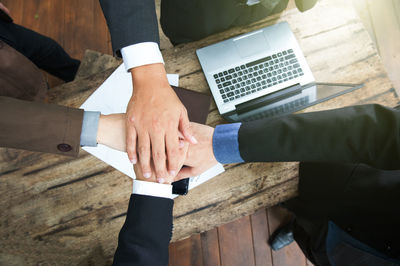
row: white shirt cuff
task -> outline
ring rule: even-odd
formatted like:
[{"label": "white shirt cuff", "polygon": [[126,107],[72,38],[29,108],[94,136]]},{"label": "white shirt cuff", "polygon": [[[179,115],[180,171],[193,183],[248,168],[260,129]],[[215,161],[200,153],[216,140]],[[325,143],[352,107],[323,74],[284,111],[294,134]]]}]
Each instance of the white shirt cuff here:
[{"label": "white shirt cuff", "polygon": [[121,51],[122,56],[126,70],[127,71],[132,68],[145,65],[157,63],[164,63],[162,55],[159,48],[158,44],[154,42],[142,42],[144,43],[139,43],[122,48]]},{"label": "white shirt cuff", "polygon": [[172,185],[155,183],[156,182],[151,182],[135,180],[133,182],[133,194],[137,194],[141,195],[159,197],[168,198],[172,199]]}]

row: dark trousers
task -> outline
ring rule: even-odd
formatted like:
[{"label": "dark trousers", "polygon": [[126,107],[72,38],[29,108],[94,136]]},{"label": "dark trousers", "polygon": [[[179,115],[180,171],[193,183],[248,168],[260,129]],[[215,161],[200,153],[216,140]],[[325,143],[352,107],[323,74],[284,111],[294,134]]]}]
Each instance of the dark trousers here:
[{"label": "dark trousers", "polygon": [[198,40],[215,33],[221,32],[233,27],[247,25],[265,18],[270,15],[278,13],[284,10],[288,4],[288,0],[282,0],[275,6],[271,9],[267,9],[263,5],[259,4],[252,6],[246,6],[246,0],[189,0],[161,0],[161,13],[160,22],[163,30],[166,35],[174,45]]},{"label": "dark trousers", "polygon": [[29,59],[39,68],[67,82],[73,80],[76,74],[80,64],[80,61],[70,57],[65,51],[57,42],[50,38],[18,25],[11,23],[0,21],[0,39],[2,40],[18,51]]},{"label": "dark trousers", "polygon": [[299,173],[299,195],[281,205],[286,208],[295,215],[293,232],[294,238],[308,259],[316,265],[329,265],[326,250],[326,237],[328,230],[328,221],[331,221],[359,241],[391,258],[400,260],[400,232],[399,228],[400,220],[400,211],[398,207],[400,202],[400,170],[381,170],[362,164],[319,163],[301,162]]}]

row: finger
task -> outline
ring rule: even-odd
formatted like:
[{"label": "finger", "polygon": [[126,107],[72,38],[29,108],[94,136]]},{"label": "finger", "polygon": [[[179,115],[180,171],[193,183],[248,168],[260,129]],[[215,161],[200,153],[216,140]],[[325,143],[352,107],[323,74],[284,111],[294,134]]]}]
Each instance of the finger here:
[{"label": "finger", "polygon": [[136,164],[137,162],[137,154],[136,149],[137,137],[136,130],[133,123],[132,119],[128,119],[127,117],[126,134],[126,149],[128,156],[129,159],[132,164]]},{"label": "finger", "polygon": [[174,180],[175,182],[180,180],[183,179],[188,178],[194,176],[196,176],[195,171],[195,169],[191,167],[183,167],[179,172],[175,178]]},{"label": "finger", "polygon": [[[179,172],[181,170],[182,166],[184,167],[186,166],[183,166],[187,157],[188,156],[189,156],[188,152],[189,144],[188,142],[181,140],[179,140],[179,150],[182,155],[180,158],[178,162],[178,167],[176,172]],[[170,175],[167,181],[170,183],[174,182],[176,177],[176,173],[175,174],[171,174],[170,172]],[[168,162],[168,159],[167,160]]]},{"label": "finger", "polygon": [[151,155],[150,146],[150,140],[149,136],[146,131],[145,133],[139,133],[138,136],[138,142],[139,160],[141,165],[143,176],[146,178],[150,178],[152,173],[150,165],[150,159]]},{"label": "finger", "polygon": [[168,161],[168,172],[170,176],[175,177],[179,168],[182,166],[184,158],[186,154],[183,149],[180,149],[180,142],[178,132],[179,131],[171,129],[166,136],[166,146]]},{"label": "finger", "polygon": [[[183,166],[188,156],[190,156],[188,152],[189,148],[188,150],[190,144],[189,143],[185,141],[180,139],[179,142],[179,150],[182,155],[181,157],[180,155],[180,159],[178,163],[178,167],[176,172],[178,172],[181,170],[182,166],[185,167],[187,166]],[[176,173],[175,175],[171,175],[171,173],[168,180],[171,183],[177,181],[176,178]],[[180,180],[179,178],[178,180]],[[167,160],[168,162],[168,159]]]},{"label": "finger", "polygon": [[141,167],[140,162],[133,166],[135,174],[137,180],[144,180],[150,182],[155,182],[157,181],[154,174],[154,171],[152,171],[152,174],[150,178],[144,178]]},{"label": "finger", "polygon": [[179,141],[179,147],[180,149],[184,148],[184,147],[189,145],[189,142],[185,140],[185,139],[180,131],[178,131]]},{"label": "finger", "polygon": [[165,132],[156,131],[155,134],[150,135],[151,141],[152,153],[154,166],[156,174],[157,179],[160,183],[164,183],[168,175],[167,171],[166,162],[165,136]]},{"label": "finger", "polygon": [[151,174],[151,178],[150,176],[149,181],[154,182],[158,181],[157,180],[155,174],[154,168],[154,164],[152,160],[150,160]]},{"label": "finger", "polygon": [[198,141],[196,139],[193,135],[191,130],[190,123],[186,110],[185,111],[181,113],[179,125],[179,129],[185,138],[187,140],[192,144],[197,144]]},{"label": "finger", "polygon": [[180,139],[184,140],[182,139],[184,139],[183,133],[182,135],[181,131],[178,131],[179,140]]},{"label": "finger", "polygon": [[185,140],[179,139],[179,148],[181,149],[185,147],[185,143],[187,142],[183,141]]}]

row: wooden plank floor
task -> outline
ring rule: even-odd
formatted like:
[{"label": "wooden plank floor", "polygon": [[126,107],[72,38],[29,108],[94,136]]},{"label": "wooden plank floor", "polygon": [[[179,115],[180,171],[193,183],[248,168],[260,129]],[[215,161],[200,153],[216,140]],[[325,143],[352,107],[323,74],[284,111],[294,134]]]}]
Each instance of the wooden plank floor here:
[{"label": "wooden plank floor", "polygon": [[[278,252],[272,252],[266,242],[270,234],[281,224],[286,221],[288,216],[282,209],[276,207],[267,210],[261,209],[252,215],[248,216],[206,232],[191,237],[185,240],[170,244],[170,265],[176,266],[197,265],[212,266],[225,265],[229,266],[266,265],[310,265],[295,243]],[[10,10],[15,22],[53,38],[62,45],[71,56],[81,59],[85,49],[92,49],[108,54],[112,53],[110,38],[98,0],[60,0],[56,1],[48,0],[34,0],[30,1],[18,0],[3,0],[3,2]],[[386,68],[397,89],[400,88],[399,72],[400,56],[399,18],[393,15],[389,18],[383,15],[398,10],[393,14],[399,14],[400,0],[391,0],[379,1],[379,7],[374,0],[353,0],[359,12],[376,43]],[[167,38],[161,35],[161,48],[167,48],[171,46]],[[62,82],[50,76],[50,84],[54,86]],[[387,40],[387,36],[393,37],[392,41]],[[293,0],[289,5],[293,8]]]},{"label": "wooden plank floor", "polygon": [[313,265],[306,260],[296,243],[294,243],[277,252],[273,252],[267,244],[267,240],[270,234],[284,222],[288,220],[288,214],[284,209],[277,207],[266,209],[261,209],[252,215],[243,217],[237,220],[198,235],[198,234],[184,240],[170,244],[170,266],[187,266],[191,265],[206,266],[269,266],[273,265],[280,266],[300,266]]}]

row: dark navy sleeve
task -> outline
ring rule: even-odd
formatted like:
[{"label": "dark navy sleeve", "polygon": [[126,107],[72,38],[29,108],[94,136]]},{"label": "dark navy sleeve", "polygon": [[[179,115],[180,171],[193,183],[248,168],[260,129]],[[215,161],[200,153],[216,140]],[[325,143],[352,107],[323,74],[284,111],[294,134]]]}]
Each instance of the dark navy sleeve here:
[{"label": "dark navy sleeve", "polygon": [[173,200],[165,198],[132,194],[129,203],[128,211],[125,222],[120,232],[118,242],[118,246],[114,256],[113,265],[127,265],[150,266],[164,266],[168,265],[168,248],[172,233],[172,220]]}]

